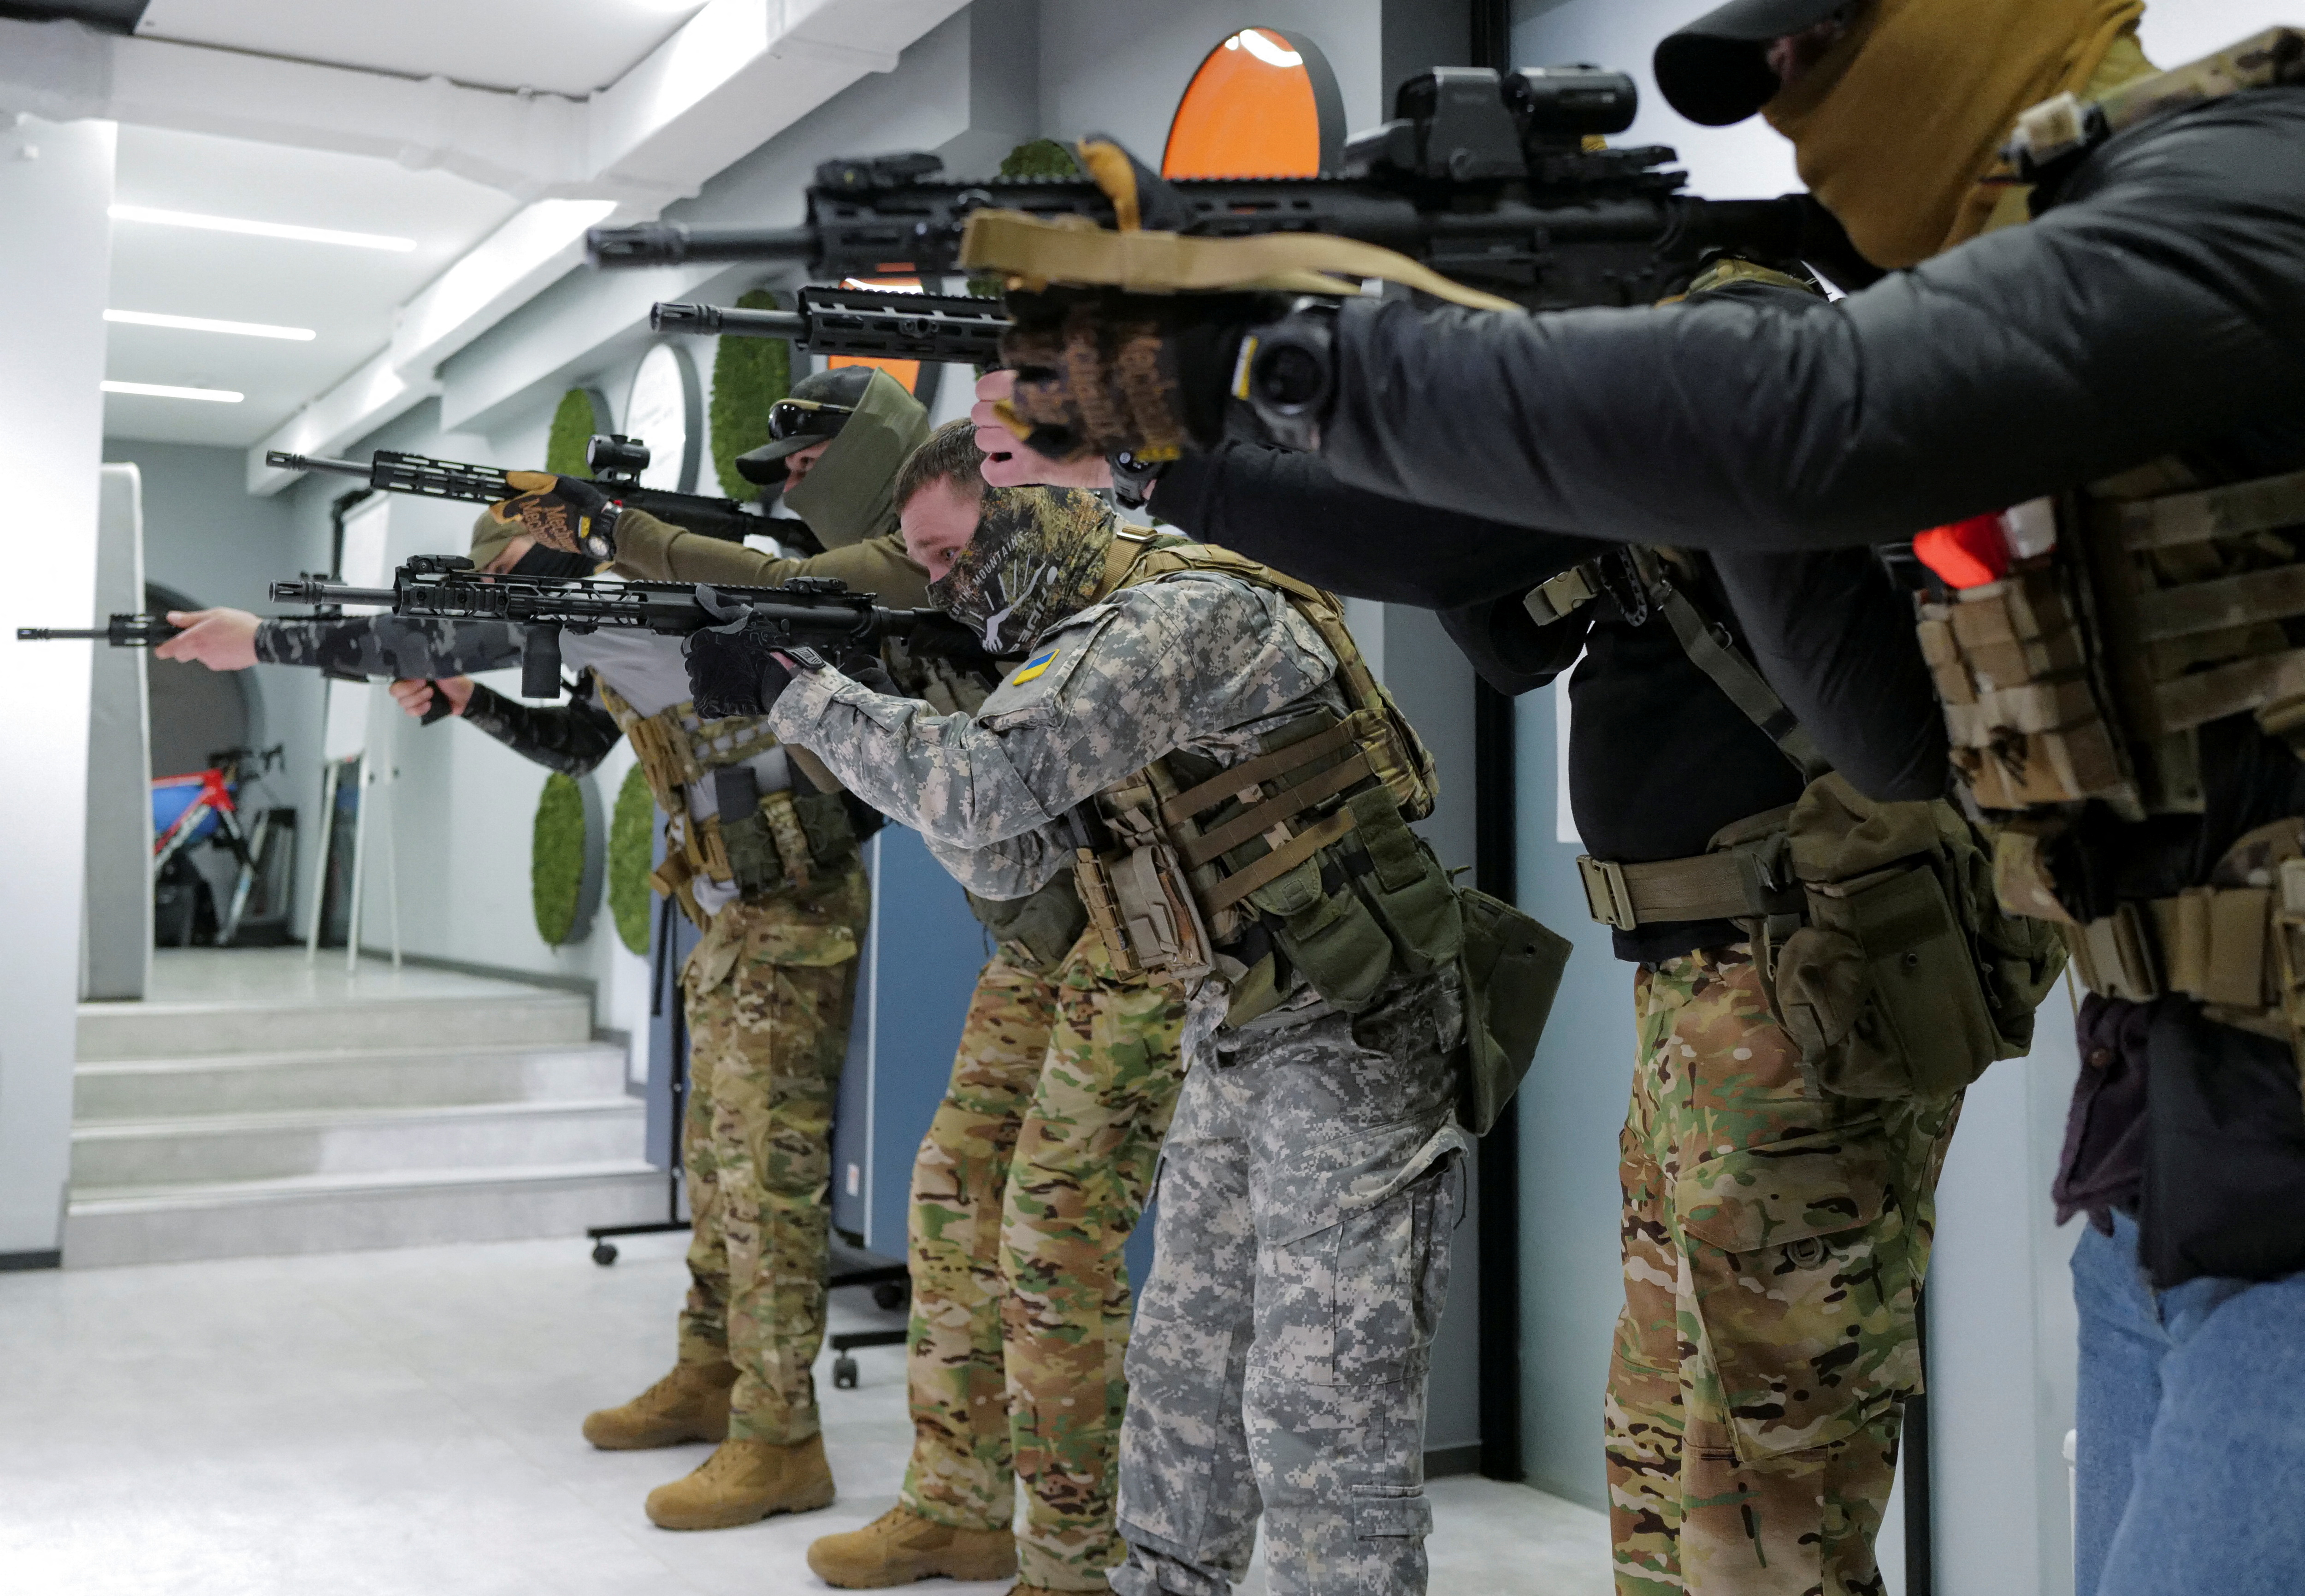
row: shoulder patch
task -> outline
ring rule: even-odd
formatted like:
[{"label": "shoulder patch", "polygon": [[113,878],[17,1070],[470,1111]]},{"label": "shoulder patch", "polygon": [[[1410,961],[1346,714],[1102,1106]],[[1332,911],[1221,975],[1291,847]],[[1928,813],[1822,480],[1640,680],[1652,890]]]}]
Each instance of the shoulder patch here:
[{"label": "shoulder patch", "polygon": [[1020,684],[1033,681],[1046,671],[1061,652],[1060,649],[1052,647],[1042,651],[1030,659],[1009,678],[1010,684]]}]

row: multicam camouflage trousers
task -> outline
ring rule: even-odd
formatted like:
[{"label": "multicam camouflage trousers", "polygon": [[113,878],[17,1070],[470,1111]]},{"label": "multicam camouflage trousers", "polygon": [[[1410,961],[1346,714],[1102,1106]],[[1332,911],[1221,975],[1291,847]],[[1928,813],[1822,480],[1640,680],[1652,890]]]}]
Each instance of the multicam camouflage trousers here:
[{"label": "multicam camouflage trousers", "polygon": [[981,975],[946,1095],[920,1148],[913,1179],[908,1248],[914,1290],[907,1374],[915,1439],[900,1499],[933,1521],[978,1529],[1010,1525],[1019,1483],[1026,1504],[1018,1547],[1021,1581],[1052,1590],[1101,1590],[1120,1550],[1112,1528],[1114,1475],[1131,1302],[1121,1249],[1141,1214],[1182,1075],[1178,1049],[1184,1006],[1173,989],[1118,977],[1093,932],[1046,978],[998,958]]},{"label": "multicam camouflage trousers", "polygon": [[1359,1015],[1336,1014],[1272,1030],[1218,1032],[1213,1057],[1195,1060],[1161,1164],[1155,1260],[1127,1363],[1131,1396],[1123,1432],[1119,1526],[1129,1553],[1111,1585],[1125,1596],[1222,1596],[1246,1571],[1261,1511],[1268,1536],[1268,1589],[1276,1596],[1411,1596],[1425,1590],[1431,1509],[1423,1490],[1423,1439],[1430,1349],[1444,1302],[1467,1137],[1452,1120],[1462,1006],[1452,976],[1403,982]]},{"label": "multicam camouflage trousers", "polygon": [[871,890],[860,862],[826,875],[808,894],[730,904],[718,913],[682,972],[691,1051],[682,1150],[694,1227],[687,1260],[693,1282],[679,1328],[682,1362],[735,1363],[729,1436],[783,1445],[809,1439],[820,1429],[812,1371],[824,1332],[827,1286],[830,1121],[854,1001],[857,951],[867,922]]},{"label": "multicam camouflage trousers", "polygon": [[1640,1056],[1621,1149],[1625,1305],[1618,1321],[1606,1405],[1607,1469],[1619,1596],[1860,1596],[1882,1592],[1872,1546],[1892,1481],[1903,1399],[1921,1388],[1913,1316],[1934,1227],[1934,1188],[1959,1105],[1860,1100],[1823,1094],[1804,1072],[1799,1050],[1770,1014],[1748,948],[1739,945],[1642,967],[1635,978]]}]

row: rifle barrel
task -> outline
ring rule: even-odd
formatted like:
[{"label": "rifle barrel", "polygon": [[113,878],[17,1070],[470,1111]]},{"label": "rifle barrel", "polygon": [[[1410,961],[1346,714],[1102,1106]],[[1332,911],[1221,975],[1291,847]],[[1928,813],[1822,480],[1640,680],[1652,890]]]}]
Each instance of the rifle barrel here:
[{"label": "rifle barrel", "polygon": [[651,306],[650,320],[652,332],[706,335],[730,335],[804,340],[808,333],[808,318],[796,311],[744,309],[680,302],[659,302]]},{"label": "rifle barrel", "polygon": [[395,605],[396,595],[393,589],[361,588],[332,583],[312,578],[291,582],[276,582],[270,584],[270,597],[274,602],[370,606],[388,608]]},{"label": "rifle barrel", "polygon": [[372,467],[352,460],[332,457],[303,454],[277,450],[266,452],[267,466],[276,469],[327,471],[367,479],[372,475]]},{"label": "rifle barrel", "polygon": [[106,629],[82,629],[19,627],[16,633],[18,641],[44,641],[107,640],[110,634]]},{"label": "rifle barrel", "polygon": [[676,224],[656,223],[618,227],[595,227],[586,232],[587,256],[595,266],[627,267],[679,264],[688,261],[753,261],[770,259],[809,260],[820,248],[817,230],[808,226],[787,228],[691,228]]}]

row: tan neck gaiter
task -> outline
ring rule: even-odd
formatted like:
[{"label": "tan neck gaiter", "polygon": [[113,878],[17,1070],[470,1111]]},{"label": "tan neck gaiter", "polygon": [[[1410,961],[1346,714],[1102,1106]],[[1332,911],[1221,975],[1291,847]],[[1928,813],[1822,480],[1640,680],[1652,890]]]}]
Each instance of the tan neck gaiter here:
[{"label": "tan neck gaiter", "polygon": [[1908,267],[1984,232],[2009,192],[1999,153],[2020,112],[2061,92],[2107,88],[2099,69],[2118,68],[2117,82],[2150,70],[2132,38],[2143,0],[1874,0],[1850,31],[1805,77],[1763,108],[1765,118],[1795,144],[1799,173],[1867,259],[1888,268]]}]

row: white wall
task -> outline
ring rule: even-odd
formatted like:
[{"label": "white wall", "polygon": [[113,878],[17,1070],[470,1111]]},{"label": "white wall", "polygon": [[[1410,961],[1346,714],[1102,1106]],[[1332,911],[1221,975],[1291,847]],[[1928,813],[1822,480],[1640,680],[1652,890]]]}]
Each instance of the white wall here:
[{"label": "white wall", "polygon": [[27,119],[0,137],[0,348],[7,353],[7,380],[0,383],[0,473],[10,484],[9,581],[0,588],[0,691],[9,779],[0,785],[0,840],[9,867],[0,873],[0,1255],[47,1252],[57,1247],[68,1155],[83,873],[90,644],[15,642],[16,625],[87,625],[93,611],[105,335],[101,314],[107,276],[115,129],[109,122],[51,125]]}]

